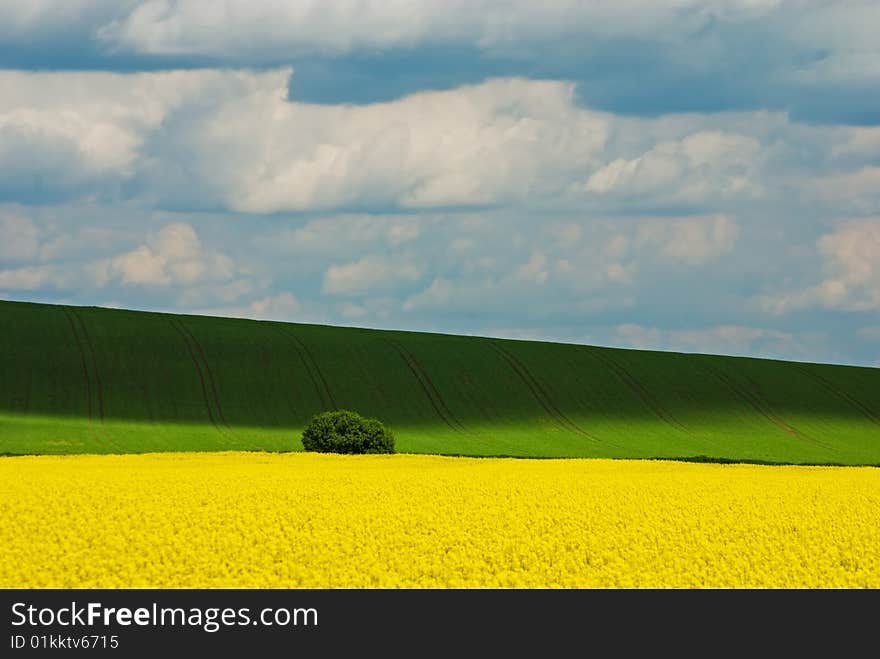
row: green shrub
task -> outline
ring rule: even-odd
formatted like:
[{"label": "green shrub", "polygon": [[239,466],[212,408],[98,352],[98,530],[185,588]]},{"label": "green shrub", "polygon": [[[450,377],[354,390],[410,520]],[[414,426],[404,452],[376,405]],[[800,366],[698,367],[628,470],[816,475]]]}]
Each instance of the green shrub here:
[{"label": "green shrub", "polygon": [[358,454],[375,453],[395,453],[393,433],[376,419],[362,417],[358,413],[347,410],[339,410],[316,414],[302,433],[302,444],[306,451]]}]

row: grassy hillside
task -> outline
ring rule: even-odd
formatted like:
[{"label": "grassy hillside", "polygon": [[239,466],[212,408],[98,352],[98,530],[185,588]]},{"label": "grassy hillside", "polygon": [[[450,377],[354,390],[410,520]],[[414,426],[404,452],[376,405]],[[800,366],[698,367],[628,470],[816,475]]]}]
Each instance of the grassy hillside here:
[{"label": "grassy hillside", "polygon": [[880,464],[880,369],[797,363],[770,360],[643,351],[422,333],[387,331],[0,301],[0,453],[106,453],[182,450],[300,449],[299,433],[314,412],[339,407],[382,419],[394,429],[400,451],[476,455],[710,458],[799,463]]}]

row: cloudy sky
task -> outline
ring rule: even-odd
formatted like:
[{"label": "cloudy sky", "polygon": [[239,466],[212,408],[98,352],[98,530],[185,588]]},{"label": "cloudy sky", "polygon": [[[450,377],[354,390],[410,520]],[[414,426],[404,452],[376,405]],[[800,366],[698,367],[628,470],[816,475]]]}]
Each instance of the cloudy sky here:
[{"label": "cloudy sky", "polygon": [[0,0],[0,298],[384,328],[408,329],[880,366],[880,2],[852,0],[561,0],[545,3],[522,0]]}]

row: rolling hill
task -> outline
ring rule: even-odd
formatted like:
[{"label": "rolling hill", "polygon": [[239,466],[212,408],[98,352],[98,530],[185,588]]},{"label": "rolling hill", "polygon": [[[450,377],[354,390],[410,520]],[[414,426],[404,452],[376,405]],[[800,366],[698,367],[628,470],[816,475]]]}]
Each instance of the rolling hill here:
[{"label": "rolling hill", "polygon": [[394,431],[399,452],[486,456],[664,458],[827,464],[880,464],[880,369],[708,355],[633,350],[413,332],[392,331],[0,301],[0,454],[112,453],[205,450],[300,450],[299,433],[313,413],[342,407],[384,420]]}]

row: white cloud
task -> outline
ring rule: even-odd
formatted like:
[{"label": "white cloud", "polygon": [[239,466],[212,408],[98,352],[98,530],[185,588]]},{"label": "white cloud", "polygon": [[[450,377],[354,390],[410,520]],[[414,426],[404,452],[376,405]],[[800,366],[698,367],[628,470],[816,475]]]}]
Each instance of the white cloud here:
[{"label": "white cloud", "polygon": [[581,294],[609,286],[636,286],[642,277],[657,276],[657,272],[668,272],[670,265],[680,268],[700,268],[734,249],[739,233],[738,224],[725,214],[673,217],[641,217],[588,221],[569,221],[550,224],[541,238],[542,249],[533,251],[526,263],[517,267],[511,276],[512,283],[551,284],[560,285],[572,293]]},{"label": "white cloud", "polygon": [[552,53],[556,58],[569,59],[613,43],[640,44],[683,75],[726,70],[744,54],[738,50],[751,44],[743,35],[756,35],[774,46],[763,59],[769,84],[792,84],[808,88],[818,85],[869,85],[880,80],[880,47],[876,38],[880,10],[873,0],[849,0],[844,8],[818,0],[787,2],[779,0],[679,0],[662,4],[652,0],[623,0],[612,2],[573,0],[539,3],[528,0],[447,0],[443,2],[364,2],[360,0],[302,0],[297,2],[225,0],[220,8],[210,0],[149,0],[118,9],[93,25],[97,38],[112,49],[155,55],[194,55],[253,62],[290,61],[302,57],[338,57],[424,47],[471,47],[487,55],[535,61]]},{"label": "white cloud", "polygon": [[586,182],[586,192],[627,197],[647,194],[680,201],[702,200],[711,195],[720,199],[731,196],[750,197],[762,194],[758,177],[762,156],[761,143],[753,137],[716,131],[697,131],[677,141],[663,141],[637,157],[629,159],[617,158],[592,174]]},{"label": "white cloud", "polygon": [[184,103],[190,109],[201,102],[210,105],[225,93],[245,93],[248,86],[259,86],[260,78],[252,74],[212,71],[179,71],[127,74],[92,72],[36,73],[0,70],[0,87],[5,91],[0,97],[0,167],[5,171],[0,190],[10,196],[20,192],[47,194],[75,191],[88,193],[136,176],[145,141]]},{"label": "white cloud", "polygon": [[263,318],[268,317],[267,314],[276,315],[281,314],[287,316],[293,315],[299,311],[301,306],[296,297],[289,293],[285,292],[271,296],[252,302],[250,307],[254,313],[254,317]]},{"label": "white cloud", "polygon": [[53,283],[55,276],[54,269],[48,266],[28,266],[24,267],[9,269],[0,269],[0,287],[13,290],[37,290]]},{"label": "white cloud", "polygon": [[403,311],[411,311],[421,309],[435,309],[447,307],[454,293],[454,284],[449,280],[442,277],[436,277],[427,288],[420,292],[407,298],[403,304]]},{"label": "white cloud", "polygon": [[693,266],[700,265],[725,253],[731,251],[737,239],[739,232],[737,224],[726,215],[699,216],[676,219],[653,219],[640,221],[636,233],[636,245],[646,251],[655,253],[668,262]]},{"label": "white cloud", "polygon": [[816,307],[852,311],[869,311],[880,310],[880,218],[865,218],[846,222],[838,230],[820,237],[817,247],[823,259],[823,269],[824,277],[818,284],[807,289],[760,297],[758,301],[765,310],[778,314],[794,310]]},{"label": "white cloud", "polygon": [[877,27],[880,23],[880,6],[871,0],[860,0],[846,3],[845,8],[834,4],[817,1],[806,3],[805,10],[790,25],[790,40],[801,45],[811,45],[815,48],[824,50],[824,57],[810,61],[792,74],[796,79],[808,84],[819,84],[831,82],[838,85],[858,83],[876,83],[880,78],[880,66],[877,61],[880,50],[876,36]]},{"label": "white cloud", "polygon": [[[411,210],[412,217],[433,209],[492,206],[631,210],[686,207],[696,212],[730,212],[751,204],[776,201],[793,191],[838,205],[845,202],[858,213],[875,212],[879,182],[871,151],[858,145],[855,129],[808,128],[767,112],[672,115],[655,118],[624,118],[579,107],[570,82],[513,78],[490,80],[445,91],[421,92],[387,102],[364,105],[318,105],[287,100],[288,69],[264,71],[199,70],[128,74],[94,73],[26,73],[0,70],[0,169],[0,197],[27,202],[36,197],[123,198],[161,209],[220,209],[250,213],[386,207]],[[409,217],[388,218],[384,240],[393,247],[417,238],[420,226]],[[328,230],[314,223],[289,238],[301,242]],[[344,221],[357,232],[358,215],[351,212]],[[799,169],[809,160],[810,175]]]},{"label": "white cloud", "polygon": [[404,255],[386,257],[378,255],[368,255],[356,261],[330,266],[326,271],[322,287],[322,292],[333,295],[353,295],[389,289],[400,283],[413,283],[420,279],[425,269],[411,257]]},{"label": "white cloud", "polygon": [[[566,315],[632,307],[639,299],[639,291],[673,272],[704,268],[714,260],[733,249],[738,233],[736,222],[724,215],[669,217],[546,220],[542,223],[528,222],[514,223],[495,214],[486,215],[487,225],[466,230],[453,219],[433,227],[421,249],[425,255],[426,273],[434,274],[427,286],[405,298],[402,307],[405,312],[490,314],[498,310],[525,312],[532,318],[552,318],[555,314]],[[461,235],[471,238],[463,242]]]},{"label": "white cloud", "polygon": [[162,286],[179,285],[185,286],[207,281],[229,280],[236,272],[234,262],[222,252],[204,249],[193,227],[185,223],[174,223],[166,226],[149,239],[147,243],[115,257],[97,262],[91,267],[98,283],[102,285],[114,280],[126,285]]},{"label": "white cloud", "polygon": [[345,301],[335,307],[340,315],[346,321],[354,321],[361,322],[366,319],[370,319],[373,322],[381,321],[387,319],[393,311],[399,308],[399,302],[393,298],[387,297],[367,297],[357,303],[350,301]]},{"label": "white cloud", "polygon": [[65,36],[69,38],[71,34],[86,36],[100,25],[130,11],[137,4],[132,0],[4,0],[0,5],[0,38],[6,43],[21,41],[30,42],[42,38]]},{"label": "white cloud", "polygon": [[[427,21],[443,17],[444,12],[439,5],[428,3],[405,6],[398,2],[382,2],[367,6],[359,2],[262,2],[258,5],[242,0],[226,1],[221,11],[211,1],[187,0],[171,3],[164,0],[149,0],[140,4],[131,14],[102,27],[98,34],[104,41],[125,46],[139,52],[154,54],[205,54],[221,56],[233,48],[241,57],[268,52],[291,56],[313,53],[339,54],[359,49],[412,45],[428,34],[431,26]],[[443,24],[436,24],[433,29],[443,29]]]},{"label": "white cloud", "polygon": [[857,170],[833,174],[820,178],[813,182],[826,201],[839,207],[846,207],[857,213],[872,213],[880,210],[880,166],[867,165]]},{"label": "white cloud", "polygon": [[653,44],[675,57],[682,57],[675,45],[687,42],[691,50],[686,69],[701,69],[730,56],[737,32],[759,28],[771,39],[791,49],[828,51],[833,56],[803,67],[798,74],[808,81],[834,76],[853,76],[852,63],[865,62],[855,72],[872,74],[870,55],[877,52],[875,32],[880,15],[870,1],[848,2],[845,10],[817,1],[786,3],[773,0],[723,0],[716,2],[689,0],[661,3],[651,0],[626,0],[596,3],[588,0],[561,0],[551,3],[535,3],[530,0],[447,0],[443,2],[363,2],[359,0],[302,0],[297,2],[226,0],[220,9],[212,0],[149,0],[119,12],[97,30],[98,37],[108,45],[140,53],[170,55],[199,55],[250,60],[289,60],[304,56],[336,56],[422,46],[470,46],[489,54],[532,58],[561,43],[578,43],[583,48],[616,40]]},{"label": "white cloud", "polygon": [[16,213],[8,213],[0,210],[0,262],[7,261],[29,261],[35,258],[39,245],[39,230],[35,223],[27,217]]},{"label": "white cloud", "polygon": [[258,245],[268,249],[302,257],[323,257],[362,253],[366,247],[381,246],[396,248],[416,240],[419,236],[423,226],[433,226],[440,217],[427,213],[423,215],[397,215],[391,216],[342,213],[324,216],[309,220],[301,227],[281,229],[267,236],[261,236],[256,239]]},{"label": "white cloud", "polygon": [[6,197],[57,193],[85,195],[116,190],[121,182],[134,181],[132,190],[159,205],[222,206],[235,211],[265,212],[382,204],[415,207],[488,204],[560,193],[576,170],[597,165],[609,117],[575,107],[571,83],[503,78],[447,91],[418,93],[391,102],[368,105],[317,105],[287,101],[288,69],[263,72],[203,70],[129,74],[97,73],[28,73],[0,70],[0,166],[6,171],[0,190]]},{"label": "white cloud", "polygon": [[363,2],[359,0],[305,0],[298,2],[226,0],[220,9],[211,0],[149,0],[119,11],[96,30],[99,39],[112,47],[147,54],[205,56],[242,61],[287,61],[310,56],[337,57],[423,47],[470,47],[489,55],[535,61],[550,54],[568,60],[615,43],[642,44],[682,75],[726,70],[743,55],[738,49],[750,46],[744,35],[757,35],[774,46],[764,59],[768,84],[788,84],[802,87],[868,85],[880,82],[880,47],[876,38],[880,10],[873,0],[849,0],[844,8],[818,0],[787,2],[772,0],[678,0],[668,3],[645,0],[598,2],[587,0],[561,0],[551,3],[536,3],[529,0],[447,0],[443,2]]},{"label": "white cloud", "polygon": [[394,247],[398,247],[402,244],[410,242],[418,238],[419,234],[419,227],[415,220],[411,220],[407,222],[398,222],[393,224],[388,230],[386,234],[387,239],[390,245]]},{"label": "white cloud", "polygon": [[681,76],[720,71],[723,76],[746,55],[741,51],[759,40],[767,85],[872,85],[880,79],[877,34],[880,10],[874,0],[848,0],[844,8],[821,0],[786,2],[779,0],[677,0],[660,4],[654,0],[621,0],[614,2],[572,0],[538,3],[528,0],[447,0],[443,2],[336,0],[261,1],[237,0],[77,0],[5,0],[0,6],[0,40],[29,46],[74,41],[78,46],[106,54],[129,53],[169,56],[204,56],[240,63],[290,62],[302,57],[335,57],[371,55],[389,50],[441,47],[472,48],[487,55],[530,61],[551,58],[566,61],[607,51],[609,44],[639,44]]},{"label": "white cloud", "polygon": [[874,159],[880,158],[880,126],[849,126],[840,128],[835,131],[835,140],[831,147],[831,153],[834,158],[855,157]]},{"label": "white cloud", "polygon": [[[286,58],[310,54],[339,55],[361,50],[370,51],[430,44],[472,44],[487,50],[503,50],[515,45],[525,47],[553,41],[567,35],[636,34],[651,35],[663,21],[665,28],[676,28],[675,16],[651,2],[637,2],[635,7],[617,7],[618,3],[598,4],[566,0],[538,7],[523,0],[448,0],[444,2],[397,2],[366,3],[355,0],[250,3],[245,0],[226,0],[221,12],[210,0],[149,0],[121,19],[104,26],[98,33],[103,40],[148,54],[204,54],[223,57],[232,49],[240,56]],[[678,15],[678,30],[697,27],[701,17]]]},{"label": "white cloud", "polygon": [[358,319],[366,317],[369,315],[369,310],[363,305],[350,302],[345,302],[340,307],[340,312],[342,316],[348,319]]},{"label": "white cloud", "polygon": [[[66,218],[60,228],[56,225],[54,234],[47,237],[41,244],[39,250],[39,260],[43,262],[50,262],[80,257],[84,254],[111,251],[116,247],[120,240],[120,236],[112,228],[93,226],[66,226],[79,224],[76,218]],[[71,208],[65,206],[65,211]]]},{"label": "white cloud", "polygon": [[526,263],[517,268],[514,273],[514,278],[518,280],[530,283],[543,284],[548,280],[549,274],[547,267],[548,263],[546,255],[540,251],[534,251]]},{"label": "white cloud", "polygon": [[[207,180],[213,189],[221,191],[223,203],[234,210],[254,212],[387,204],[416,208],[457,205],[491,204],[544,196],[563,189],[573,170],[594,164],[604,143],[606,118],[573,107],[571,84],[518,79],[496,80],[443,92],[422,92],[390,102],[361,106],[324,106],[287,102],[282,78],[277,79],[281,87],[272,94],[232,101],[200,122],[194,131],[182,137],[193,157],[183,162],[190,180]],[[205,158],[206,146],[228,155],[228,167],[219,167],[215,157]]]}]

